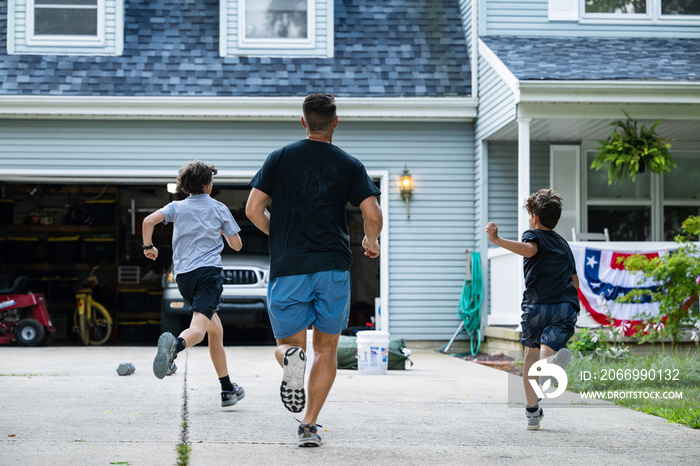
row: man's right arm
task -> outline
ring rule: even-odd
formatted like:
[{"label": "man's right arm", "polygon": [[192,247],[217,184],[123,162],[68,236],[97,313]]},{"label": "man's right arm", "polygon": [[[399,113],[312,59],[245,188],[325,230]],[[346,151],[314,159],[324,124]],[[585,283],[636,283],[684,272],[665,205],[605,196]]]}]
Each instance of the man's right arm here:
[{"label": "man's right arm", "polygon": [[377,258],[380,253],[379,236],[381,232],[383,224],[383,217],[381,209],[377,201],[376,196],[370,196],[359,205],[362,212],[364,223],[365,236],[361,244],[365,249],[365,254],[371,258]]},{"label": "man's right arm", "polygon": [[252,188],[246,206],[246,215],[256,227],[269,236],[270,222],[270,214],[267,208],[272,199],[269,195],[255,188]]}]

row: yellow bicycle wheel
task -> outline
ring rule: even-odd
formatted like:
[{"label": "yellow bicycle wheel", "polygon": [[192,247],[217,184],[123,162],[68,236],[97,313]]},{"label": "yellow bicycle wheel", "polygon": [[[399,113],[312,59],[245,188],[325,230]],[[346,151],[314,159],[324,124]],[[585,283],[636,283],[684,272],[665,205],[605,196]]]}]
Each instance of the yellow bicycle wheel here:
[{"label": "yellow bicycle wheel", "polygon": [[95,345],[100,345],[104,343],[110,338],[111,334],[112,321],[108,312],[103,306],[93,300],[89,309],[88,316],[86,320],[86,332],[85,332],[87,340],[86,344]]},{"label": "yellow bicycle wheel", "polygon": [[87,310],[83,308],[83,312],[81,314],[81,302],[76,309],[74,313],[74,327],[78,332],[80,336],[82,343],[87,345],[89,340],[88,341],[87,327],[88,329],[87,316]]}]

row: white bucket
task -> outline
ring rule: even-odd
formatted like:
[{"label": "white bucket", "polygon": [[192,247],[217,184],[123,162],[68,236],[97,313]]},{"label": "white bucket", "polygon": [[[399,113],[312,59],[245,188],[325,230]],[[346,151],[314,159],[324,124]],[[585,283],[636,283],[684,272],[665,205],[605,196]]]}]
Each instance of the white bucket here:
[{"label": "white bucket", "polygon": [[390,334],[385,331],[357,331],[358,372],[362,374],[386,374],[388,367],[388,354],[390,338]]}]

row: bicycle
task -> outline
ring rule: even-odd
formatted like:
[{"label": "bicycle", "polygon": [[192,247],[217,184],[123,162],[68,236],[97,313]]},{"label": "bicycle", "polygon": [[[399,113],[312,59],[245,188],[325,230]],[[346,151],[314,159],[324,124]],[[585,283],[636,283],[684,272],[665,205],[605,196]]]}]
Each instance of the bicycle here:
[{"label": "bicycle", "polygon": [[84,282],[85,286],[76,292],[77,307],[74,313],[74,322],[73,331],[78,333],[83,344],[88,345],[100,345],[106,342],[111,335],[113,321],[107,309],[93,298],[93,289],[97,286],[98,282],[97,278],[94,273],[98,266],[95,266],[91,271],[90,275]]}]

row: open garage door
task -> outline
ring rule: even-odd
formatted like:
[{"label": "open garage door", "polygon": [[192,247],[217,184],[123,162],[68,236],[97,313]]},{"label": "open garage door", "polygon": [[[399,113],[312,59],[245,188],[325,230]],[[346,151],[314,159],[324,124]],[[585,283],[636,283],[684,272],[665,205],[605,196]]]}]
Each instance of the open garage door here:
[{"label": "open garage door", "polygon": [[[96,298],[108,308],[115,321],[111,343],[154,344],[164,325],[161,309],[168,292],[167,278],[172,258],[171,242],[172,226],[159,225],[154,233],[154,242],[159,245],[160,257],[154,262],[146,260],[141,251],[141,224],[144,217],[180,195],[167,192],[167,184],[174,181],[176,174],[175,170],[166,172],[79,173],[75,171],[46,174],[16,173],[2,184],[0,235],[0,287],[18,275],[28,275],[32,291],[44,293],[57,331],[56,340],[68,343],[79,343],[74,329],[73,312],[75,308],[75,288],[97,267],[95,273],[100,284]],[[384,258],[371,261],[363,257],[361,211],[348,206],[347,215],[355,264],[352,270],[353,282],[350,327],[362,327],[373,318],[381,296]],[[228,206],[243,229],[244,245],[253,245],[256,264],[265,263],[266,239],[245,217],[244,210],[249,191],[247,183],[254,173],[220,171],[215,180],[214,197]],[[245,313],[224,319],[226,344],[272,344],[273,340],[267,317],[251,297]],[[182,317],[168,324],[183,328],[188,322]],[[379,185],[387,179],[373,175]],[[383,256],[388,251],[383,240]]]}]

